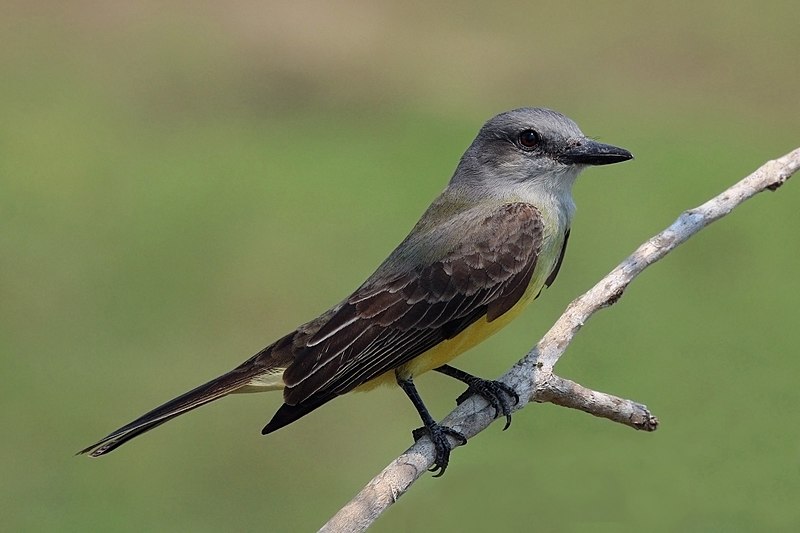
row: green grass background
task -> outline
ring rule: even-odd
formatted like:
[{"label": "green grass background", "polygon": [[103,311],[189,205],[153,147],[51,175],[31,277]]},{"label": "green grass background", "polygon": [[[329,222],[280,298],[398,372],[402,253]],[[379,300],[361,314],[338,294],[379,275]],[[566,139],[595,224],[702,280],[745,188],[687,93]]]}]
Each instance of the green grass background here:
[{"label": "green grass background", "polygon": [[[280,404],[280,394],[231,397],[172,422],[99,461],[73,456],[74,452],[161,402],[217,375],[348,294],[383,259],[446,183],[459,157],[485,119],[502,110],[525,105],[554,107],[574,118],[588,135],[632,150],[635,162],[586,171],[575,188],[578,211],[560,280],[519,321],[460,360],[461,367],[484,376],[499,376],[535,342],[570,301],[684,209],[698,205],[768,160],[800,145],[800,8],[797,2],[544,3],[532,2],[261,3],[236,0],[229,2],[8,2],[0,10],[0,428],[0,530],[12,531],[310,531],[320,526],[383,466],[408,446],[418,419],[406,397],[391,388],[344,397],[272,436],[260,437],[259,430]],[[616,306],[591,319],[557,367],[561,376],[648,404],[663,424],[651,435],[551,405],[533,406],[517,414],[509,432],[495,425],[457,450],[443,479],[424,478],[373,526],[375,531],[787,531],[800,526],[799,328],[800,184],[791,181],[778,192],[760,195],[647,271]],[[448,413],[461,387],[433,374],[419,379],[422,394],[437,417]]]}]

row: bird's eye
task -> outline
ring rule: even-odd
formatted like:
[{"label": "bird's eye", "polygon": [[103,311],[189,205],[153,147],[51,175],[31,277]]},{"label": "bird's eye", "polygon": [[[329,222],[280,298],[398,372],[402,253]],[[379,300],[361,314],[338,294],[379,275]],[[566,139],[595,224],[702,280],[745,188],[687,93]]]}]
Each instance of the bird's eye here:
[{"label": "bird's eye", "polygon": [[539,134],[535,131],[530,129],[526,129],[521,132],[518,137],[518,142],[521,148],[529,150],[535,147],[539,144],[540,140]]}]

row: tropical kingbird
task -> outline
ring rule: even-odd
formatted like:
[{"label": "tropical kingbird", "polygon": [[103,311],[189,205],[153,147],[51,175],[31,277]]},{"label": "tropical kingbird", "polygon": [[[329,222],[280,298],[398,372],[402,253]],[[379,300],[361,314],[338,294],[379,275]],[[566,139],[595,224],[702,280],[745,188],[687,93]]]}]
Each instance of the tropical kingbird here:
[{"label": "tropical kingbird", "polygon": [[468,388],[456,401],[460,402],[474,392],[482,396],[510,423],[511,401],[519,401],[515,391],[501,382],[482,379],[447,365],[454,358],[502,328],[556,279],[565,253],[575,206],[570,192],[577,176],[585,167],[631,160],[631,152],[586,138],[574,122],[558,112],[539,108],[521,108],[497,115],[488,121],[463,155],[447,187],[432,203],[405,239],[358,289],[326,312],[268,346],[236,368],[152,410],[80,452],[98,458],[131,439],[179,415],[231,393],[283,390],[283,403],[261,433],[268,434],[296,420],[338,396],[354,390],[368,390],[380,384],[396,382],[413,403],[436,450],[432,471],[443,474],[452,448],[448,436],[465,444],[465,436],[434,421],[416,390],[413,378],[431,369],[464,382]]}]

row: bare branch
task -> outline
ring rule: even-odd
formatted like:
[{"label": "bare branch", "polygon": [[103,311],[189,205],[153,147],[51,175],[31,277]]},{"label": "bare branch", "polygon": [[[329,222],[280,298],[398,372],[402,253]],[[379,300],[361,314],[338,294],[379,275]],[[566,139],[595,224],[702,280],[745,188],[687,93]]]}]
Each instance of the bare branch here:
[{"label": "bare branch", "polygon": [[[699,207],[683,212],[673,224],[647,241],[585,294],[574,300],[536,346],[500,379],[518,391],[521,400],[514,410],[522,408],[531,401],[552,403],[576,409],[638,429],[652,431],[658,427],[658,420],[641,404],[589,389],[553,374],[552,369],[580,329],[595,312],[612,305],[621,298],[628,285],[646,268],[663,257],[706,226],[726,215],[746,200],[765,190],[776,190],[800,169],[800,147],[778,159],[768,162],[745,178]],[[403,494],[432,465],[434,449],[429,439],[422,438],[391,463],[334,516],[319,531],[352,532],[363,531]],[[494,419],[494,411],[481,397],[473,396],[459,406],[441,422],[459,431],[469,438],[486,428]]]},{"label": "bare branch", "polygon": [[535,396],[535,402],[546,402],[583,411],[590,414],[629,426],[637,430],[654,431],[658,428],[658,420],[645,406],[632,401],[589,389],[570,380],[551,374],[537,389]]}]

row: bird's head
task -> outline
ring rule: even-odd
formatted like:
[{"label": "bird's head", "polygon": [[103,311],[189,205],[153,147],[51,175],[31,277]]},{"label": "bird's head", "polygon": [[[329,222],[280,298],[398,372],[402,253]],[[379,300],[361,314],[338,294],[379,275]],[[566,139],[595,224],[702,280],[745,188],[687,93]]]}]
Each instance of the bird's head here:
[{"label": "bird's head", "polygon": [[500,114],[492,118],[482,127],[472,144],[465,153],[451,182],[452,186],[462,184],[499,189],[523,187],[544,188],[569,195],[573,183],[579,172],[588,166],[612,164],[632,159],[632,154],[628,150],[598,142],[585,136],[574,121],[556,111],[540,108],[521,108]]}]

